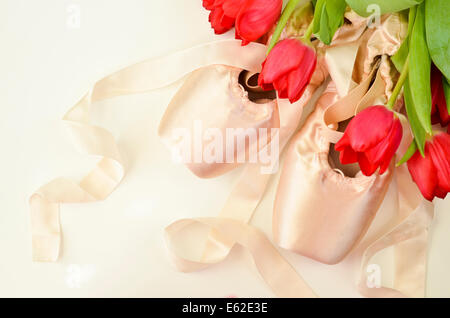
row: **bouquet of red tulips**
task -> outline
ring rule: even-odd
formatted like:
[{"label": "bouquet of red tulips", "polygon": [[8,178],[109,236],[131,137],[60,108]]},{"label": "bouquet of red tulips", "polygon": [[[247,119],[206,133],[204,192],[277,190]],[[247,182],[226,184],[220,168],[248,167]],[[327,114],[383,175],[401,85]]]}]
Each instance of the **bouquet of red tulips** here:
[{"label": "bouquet of red tulips", "polygon": [[[339,142],[334,147],[340,154],[341,164],[358,163],[363,174],[369,176],[375,173],[383,174],[388,168],[396,153],[403,138],[402,116],[398,104],[404,105],[410,128],[414,137],[408,149],[397,165],[407,163],[410,174],[425,198],[431,201],[435,197],[444,198],[450,190],[450,66],[448,62],[450,47],[450,21],[447,16],[450,11],[450,2],[446,0],[398,0],[389,2],[380,0],[313,0],[300,7],[299,0],[290,0],[284,9],[282,0],[203,0],[203,6],[210,11],[209,20],[216,34],[222,34],[235,27],[236,38],[242,40],[242,46],[254,41],[266,43],[269,34],[267,58],[263,63],[258,82],[262,90],[276,90],[279,98],[287,98],[292,104],[300,99],[314,72],[316,65],[316,48],[319,42],[327,47],[332,42],[334,34],[344,23],[344,15],[347,10],[352,10],[362,17],[367,17],[374,5],[379,15],[400,12],[408,18],[407,36],[391,61],[399,73],[398,80],[386,105],[375,105],[365,109],[352,118]],[[294,12],[302,17],[308,27],[298,31],[296,36],[286,36],[280,41],[280,36],[286,33],[287,25]]]}]

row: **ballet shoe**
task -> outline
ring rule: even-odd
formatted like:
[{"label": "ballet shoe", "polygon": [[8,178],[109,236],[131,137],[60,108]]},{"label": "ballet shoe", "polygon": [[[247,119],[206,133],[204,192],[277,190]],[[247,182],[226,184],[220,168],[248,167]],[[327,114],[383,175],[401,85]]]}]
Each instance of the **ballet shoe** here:
[{"label": "ballet shoe", "polygon": [[[257,74],[253,74],[234,67],[222,65],[213,65],[195,71],[189,75],[170,103],[161,121],[159,130],[162,140],[175,156],[174,160],[181,160],[197,176],[201,178],[212,178],[226,173],[247,161],[251,152],[256,152],[270,142],[270,129],[279,127],[279,119],[275,91],[263,92],[257,85]],[[267,133],[265,142],[259,142],[261,130]]]},{"label": "ballet shoe", "polygon": [[273,219],[273,233],[274,241],[281,247],[326,264],[335,264],[341,261],[352,249],[365,234],[383,200],[392,177],[393,165],[382,176],[377,173],[369,177],[363,175],[356,166],[341,167],[334,153],[334,146],[321,134],[324,123],[323,118],[325,110],[339,99],[335,84],[331,81],[327,88],[318,101],[315,109],[303,127],[294,137],[289,147],[280,179],[274,204]]}]

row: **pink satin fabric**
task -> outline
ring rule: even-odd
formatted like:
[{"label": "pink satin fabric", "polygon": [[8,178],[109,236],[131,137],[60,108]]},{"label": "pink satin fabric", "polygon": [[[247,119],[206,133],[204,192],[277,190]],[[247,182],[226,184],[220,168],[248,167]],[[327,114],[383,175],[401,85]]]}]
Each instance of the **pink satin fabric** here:
[{"label": "pink satin fabric", "polygon": [[341,261],[351,250],[366,232],[382,201],[387,190],[392,174],[392,165],[386,174],[367,177],[359,173],[353,178],[345,176],[332,168],[328,160],[329,156],[330,142],[323,138],[321,133],[323,125],[323,114],[326,109],[339,99],[333,81],[317,103],[315,112],[311,115],[301,131],[294,137],[289,149],[280,180],[274,205],[273,226],[274,241],[282,247],[327,264],[335,264]]},{"label": "pink satin fabric", "polygon": [[[241,135],[245,138],[245,131],[250,128],[257,131],[261,128],[270,129],[280,127],[277,104],[276,100],[264,101],[257,103],[250,100],[247,93],[238,81],[242,69],[221,65],[213,65],[195,71],[187,78],[170,103],[161,121],[158,132],[165,145],[173,152],[179,153],[180,156],[188,156],[180,145],[180,141],[174,138],[178,129],[183,128],[190,132],[190,136],[195,136],[196,130],[194,126],[198,124],[202,126],[202,134],[210,128],[219,129],[222,136],[226,136],[226,128],[243,128]],[[249,152],[256,153],[270,142],[270,134],[265,143],[261,142],[259,136],[254,140],[248,139],[242,150],[235,141],[232,146],[222,139],[223,162],[205,162],[204,158],[200,157],[197,162],[186,162],[187,167],[196,175],[202,178],[216,177],[233,169],[239,165],[237,158],[239,152],[246,153],[246,157],[249,158]],[[205,149],[211,141],[203,139],[199,149]],[[189,150],[191,159],[194,159],[195,150],[193,141]],[[233,163],[227,163],[224,157],[228,154],[232,154]]]},{"label": "pink satin fabric", "polygon": [[33,260],[51,262],[56,261],[59,255],[61,243],[61,233],[59,217],[59,205],[63,203],[71,203],[92,202],[105,199],[119,184],[125,173],[119,150],[111,133],[101,127],[95,126],[90,123],[90,109],[95,102],[118,96],[141,93],[169,85],[174,82],[198,69],[212,65],[223,64],[255,72],[259,71],[261,63],[265,56],[265,46],[257,44],[251,44],[243,48],[239,45],[238,41],[221,41],[202,45],[180,52],[160,58],[148,60],[128,67],[99,80],[79,102],[68,111],[64,117],[64,121],[75,145],[81,153],[100,158],[98,162],[88,174],[79,182],[66,178],[57,178],[44,185],[32,194],[29,201],[32,239],[32,254]]},{"label": "pink satin fabric", "polygon": [[[383,17],[382,25],[374,30],[367,30],[358,41],[359,48],[355,58],[355,66],[352,73],[347,72],[345,64],[338,65],[340,51],[334,48],[327,49],[327,61],[333,81],[316,104],[316,109],[300,132],[295,136],[289,149],[274,204],[273,227],[274,240],[280,246],[327,264],[334,264],[340,261],[358,244],[370,225],[382,201],[394,174],[398,193],[394,209],[399,211],[397,224],[393,229],[389,229],[375,241],[366,248],[362,260],[358,288],[362,294],[368,297],[421,297],[425,296],[426,251],[428,232],[433,216],[433,206],[421,197],[404,167],[394,169],[393,162],[386,174],[366,177],[359,173],[354,177],[349,177],[331,165],[329,158],[330,144],[338,141],[343,134],[336,131],[338,122],[346,120],[368,106],[386,101],[392,88],[392,70],[386,58],[397,50],[405,34],[397,14]],[[378,252],[395,244],[396,263],[394,288],[373,286],[368,283],[367,270],[371,258]],[[405,140],[397,153],[402,155],[411,139],[410,129],[402,116]],[[379,68],[372,84],[373,67]],[[354,87],[347,95],[342,93],[346,87]],[[350,73],[352,78],[350,85],[346,84]],[[336,89],[335,83],[340,83],[340,90]],[[381,58],[377,63],[375,59],[379,54]],[[362,81],[355,88],[356,81]]]},{"label": "pink satin fabric", "polygon": [[[348,84],[341,86],[341,92],[351,88],[350,96],[361,96],[360,103],[352,104],[352,113],[368,106],[371,96],[377,96],[379,85],[373,85],[377,90],[369,89],[370,75],[363,71],[356,74],[366,74],[357,79],[353,67],[330,67],[332,61],[339,61],[334,52],[325,52],[320,47],[318,67],[303,97],[295,104],[280,100],[259,104],[250,102],[236,82],[238,72],[243,69],[258,73],[267,47],[254,43],[242,48],[238,40],[207,44],[159,59],[150,60],[128,67],[97,82],[86,96],[65,115],[64,119],[76,145],[84,153],[100,157],[98,164],[80,183],[59,177],[39,189],[30,197],[33,256],[34,261],[56,261],[59,254],[61,235],[59,220],[59,204],[73,202],[91,202],[104,199],[114,190],[125,174],[118,149],[111,134],[103,128],[92,126],[89,121],[89,110],[94,102],[122,95],[144,92],[167,85],[184,76],[189,75],[169,106],[160,125],[159,134],[171,150],[178,146],[171,133],[177,126],[192,129],[192,122],[199,117],[206,123],[205,127],[279,127],[280,149],[284,147],[296,131],[303,109],[316,90],[326,78],[329,70],[334,81],[340,78]],[[335,130],[337,122],[343,119],[340,112],[329,111],[326,106],[344,104],[331,83],[304,127],[295,137],[288,153],[274,208],[274,238],[281,246],[327,263],[337,263],[353,248],[364,234],[381,202],[392,174],[400,175],[401,170],[392,168],[384,176],[346,178],[332,169],[328,162],[328,152],[331,139],[340,136]],[[278,297],[316,297],[315,293],[277,251],[260,231],[247,224],[264,194],[270,175],[260,173],[260,164],[247,164],[218,218],[179,220],[168,226],[165,232],[170,255],[179,270],[188,272],[200,269],[223,260],[236,243],[248,248],[262,277]],[[396,295],[416,296],[423,294],[428,226],[432,218],[432,207],[425,205],[416,193],[404,191],[399,189],[398,205],[401,216],[398,226],[389,230],[369,247],[364,255],[358,286],[364,295],[382,297]],[[396,253],[399,257],[395,293],[389,289],[367,290],[365,282],[365,269],[374,253],[391,245],[396,245]],[[187,166],[199,177],[212,177],[225,173],[236,166],[223,163],[202,163]],[[193,233],[199,237],[194,247],[201,253],[194,253],[180,244],[184,237]],[[414,186],[403,173],[397,181]],[[202,235],[196,229],[199,225],[208,227],[207,235]],[[213,90],[220,97],[216,100],[206,95]],[[348,41],[342,40],[342,45],[355,43],[353,38]],[[210,112],[211,102],[215,102],[214,112]],[[261,148],[271,146],[269,139]],[[354,25],[363,30],[362,24]],[[352,58],[359,59],[355,52]]]}]

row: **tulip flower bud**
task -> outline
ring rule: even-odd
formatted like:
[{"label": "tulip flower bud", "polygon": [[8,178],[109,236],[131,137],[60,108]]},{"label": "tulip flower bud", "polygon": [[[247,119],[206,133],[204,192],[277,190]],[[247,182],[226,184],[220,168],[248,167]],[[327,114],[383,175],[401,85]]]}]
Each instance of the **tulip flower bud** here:
[{"label": "tulip flower bud", "polygon": [[216,34],[222,34],[228,31],[234,26],[235,22],[237,16],[239,11],[246,2],[248,0],[203,0],[203,4],[204,8],[211,11],[209,17],[209,21]]},{"label": "tulip flower bud", "polygon": [[286,39],[277,43],[271,51],[262,65],[262,70],[259,76],[258,83],[264,90],[271,90],[276,89],[280,98],[288,98],[292,104],[300,99],[306,87],[310,81],[315,69],[317,60],[314,49],[304,44],[300,40],[294,39]]},{"label": "tulip flower bud", "polygon": [[379,173],[383,174],[387,169],[400,144],[403,134],[401,122],[394,112],[381,105],[366,108],[358,114],[351,120],[344,133],[344,135],[335,146],[335,149],[340,152],[340,160],[342,164],[348,164],[358,162],[363,174],[370,177],[380,167]]},{"label": "tulip flower bud", "polygon": [[425,147],[425,158],[417,151],[407,162],[408,168],[413,180],[419,188],[422,194],[427,200],[432,201],[436,197],[444,199],[450,190],[450,134],[443,132],[434,136],[432,140],[426,142]]},{"label": "tulip flower bud", "polygon": [[236,21],[236,39],[242,39],[242,46],[257,40],[270,31],[280,16],[283,4],[282,0],[247,0],[242,8],[239,12]]},{"label": "tulip flower bud", "polygon": [[209,17],[209,21],[216,34],[221,34],[226,32],[236,25],[236,38],[242,40],[242,45],[245,45],[260,38],[268,32],[277,21],[280,16],[283,4],[282,0],[203,0],[203,5],[206,9],[211,11]]}]

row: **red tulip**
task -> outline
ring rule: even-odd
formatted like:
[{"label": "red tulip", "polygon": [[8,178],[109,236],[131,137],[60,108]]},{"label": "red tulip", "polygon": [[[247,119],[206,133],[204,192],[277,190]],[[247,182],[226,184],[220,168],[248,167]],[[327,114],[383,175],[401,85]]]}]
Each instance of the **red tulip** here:
[{"label": "red tulip", "polygon": [[344,135],[335,146],[335,149],[340,152],[340,160],[342,164],[359,163],[362,173],[367,176],[371,175],[380,167],[379,173],[382,174],[387,170],[394,155],[400,144],[403,133],[402,126],[397,116],[391,111],[384,106],[377,105],[369,107],[363,110],[352,119],[346,129]]},{"label": "red tulip", "polygon": [[236,39],[242,39],[242,45],[246,45],[250,42],[255,41],[271,30],[273,26],[277,21],[281,13],[283,2],[282,0],[247,0],[237,16],[236,23]]},{"label": "red tulip", "polygon": [[216,34],[221,34],[226,32],[231,29],[234,25],[238,14],[243,5],[248,1],[246,0],[203,0],[203,5],[206,9],[211,11],[209,17],[209,21]]},{"label": "red tulip", "polygon": [[443,78],[442,74],[438,68],[433,64],[431,72],[431,81],[432,103],[432,112],[431,110],[432,118],[432,123],[434,124],[441,123],[442,127],[444,127],[448,125],[450,121],[450,117],[449,112],[447,106],[446,99],[443,87]]},{"label": "red tulip", "polygon": [[450,134],[443,132],[434,136],[432,140],[427,142],[425,146],[425,158],[417,151],[407,162],[408,168],[413,180],[418,186],[422,194],[427,200],[432,201],[434,197],[445,198],[450,189]]},{"label": "red tulip", "polygon": [[215,0],[203,0],[203,7],[208,10],[212,10],[212,9],[214,5]]},{"label": "red tulip", "polygon": [[258,83],[264,90],[271,90],[276,89],[280,98],[289,98],[290,102],[293,103],[300,99],[306,87],[309,83],[316,66],[316,55],[314,49],[304,44],[300,41],[296,39],[286,39],[277,43],[271,51],[262,65],[262,70],[259,76]]},{"label": "red tulip", "polygon": [[257,40],[269,31],[277,21],[281,13],[282,5],[282,0],[203,0],[203,5],[206,9],[211,11],[209,18],[210,23],[216,34],[221,34],[227,32],[236,24],[236,38],[242,40],[242,45],[246,45],[250,42]]}]

